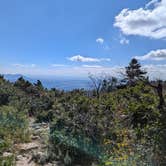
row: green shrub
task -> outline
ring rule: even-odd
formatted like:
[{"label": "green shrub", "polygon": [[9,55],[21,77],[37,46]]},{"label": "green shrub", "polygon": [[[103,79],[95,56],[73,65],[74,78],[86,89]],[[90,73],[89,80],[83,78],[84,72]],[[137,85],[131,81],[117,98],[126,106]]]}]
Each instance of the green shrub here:
[{"label": "green shrub", "polygon": [[29,135],[27,118],[24,112],[19,112],[14,108],[10,106],[2,106],[4,107],[0,107],[0,159],[0,166],[2,162],[5,166],[12,165],[11,163],[13,162],[14,157],[10,157],[4,158],[2,156],[3,152],[7,151],[13,153],[14,155],[14,150],[13,145],[17,143],[29,141]]}]

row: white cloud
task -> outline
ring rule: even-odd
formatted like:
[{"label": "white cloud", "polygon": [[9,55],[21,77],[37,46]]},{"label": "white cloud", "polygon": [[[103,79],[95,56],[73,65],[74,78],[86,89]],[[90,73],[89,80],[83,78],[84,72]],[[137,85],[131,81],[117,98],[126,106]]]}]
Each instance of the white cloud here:
[{"label": "white cloud", "polygon": [[109,45],[107,44],[103,38],[97,38],[96,41],[98,43],[103,46],[102,47],[102,48],[107,51],[111,50],[110,49]]},{"label": "white cloud", "polygon": [[73,56],[67,59],[71,60],[69,61],[82,62],[97,62],[106,61],[110,61],[110,59],[108,58],[98,58],[86,57],[79,55],[75,55],[77,56]]},{"label": "white cloud", "polygon": [[135,58],[139,60],[154,60],[158,61],[162,60],[166,60],[166,49],[159,49],[157,50],[153,50],[146,54],[147,55],[141,56],[136,56]]},{"label": "white cloud", "polygon": [[96,58],[86,57],[79,55],[75,55],[77,56],[73,56],[68,59],[71,61],[84,62],[99,62],[100,60]]},{"label": "white cloud", "polygon": [[104,43],[104,39],[102,38],[97,38],[96,41],[97,43],[102,44]]},{"label": "white cloud", "polygon": [[[151,3],[146,4],[146,6],[135,10],[125,9],[124,9],[115,17],[115,21],[114,26],[120,28],[123,34],[128,35],[136,35],[148,37],[156,39],[159,39],[166,38],[166,0],[157,1],[153,0],[149,2]],[[150,8],[149,9],[150,6],[154,6]]]},{"label": "white cloud", "polygon": [[156,65],[151,64],[147,65],[144,65],[143,68],[148,72],[148,76],[152,79],[154,80],[161,79],[166,80],[166,64],[160,64]]}]

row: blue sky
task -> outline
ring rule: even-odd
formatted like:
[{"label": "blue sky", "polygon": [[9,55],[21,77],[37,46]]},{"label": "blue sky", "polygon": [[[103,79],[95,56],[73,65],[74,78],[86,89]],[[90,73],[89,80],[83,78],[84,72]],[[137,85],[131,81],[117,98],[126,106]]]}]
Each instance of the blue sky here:
[{"label": "blue sky", "polygon": [[93,73],[118,71],[120,67],[126,66],[132,57],[136,56],[145,67],[147,67],[149,72],[159,73],[155,71],[160,71],[160,76],[166,73],[166,39],[166,14],[161,11],[166,10],[166,0],[159,1],[159,0],[103,0],[34,0],[23,1],[21,0],[6,0],[0,2],[0,73],[17,73],[33,75],[39,75],[84,76],[91,72]]}]

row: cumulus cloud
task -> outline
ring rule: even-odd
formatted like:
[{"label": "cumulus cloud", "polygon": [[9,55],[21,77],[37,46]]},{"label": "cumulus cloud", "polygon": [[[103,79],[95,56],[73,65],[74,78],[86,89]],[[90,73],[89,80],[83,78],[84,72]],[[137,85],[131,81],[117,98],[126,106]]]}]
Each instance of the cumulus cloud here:
[{"label": "cumulus cloud", "polygon": [[77,56],[73,56],[67,59],[71,60],[69,61],[82,62],[97,62],[106,61],[110,61],[110,59],[108,58],[98,58],[86,57],[79,55],[75,55]]},{"label": "cumulus cloud", "polygon": [[104,43],[104,39],[102,38],[97,38],[96,41],[97,43],[102,44]]},{"label": "cumulus cloud", "polygon": [[166,60],[166,49],[159,49],[157,50],[153,50],[146,54],[147,55],[141,56],[136,56],[135,58],[139,60],[154,60],[158,61],[162,60]]},{"label": "cumulus cloud", "polygon": [[161,39],[166,38],[166,0],[156,1],[158,0],[152,0],[144,7],[134,10],[127,9],[123,9],[115,18],[115,21],[114,26],[120,28],[123,34],[128,35],[136,35],[148,37],[156,39]]}]

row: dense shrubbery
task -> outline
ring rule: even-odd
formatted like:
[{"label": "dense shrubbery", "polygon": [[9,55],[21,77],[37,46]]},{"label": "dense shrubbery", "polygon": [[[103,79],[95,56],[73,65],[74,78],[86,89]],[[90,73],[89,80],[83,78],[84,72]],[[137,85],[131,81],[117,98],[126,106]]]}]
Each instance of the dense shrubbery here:
[{"label": "dense shrubbery", "polygon": [[[14,152],[14,144],[22,142],[25,142],[29,140],[28,124],[27,117],[26,118],[24,112],[19,112],[14,108],[10,106],[3,106],[1,107],[0,108],[0,156],[4,153],[2,152]],[[6,163],[6,166],[7,165],[11,165],[6,162],[12,163],[14,158],[11,156],[8,157],[0,157],[0,161],[0,165],[4,165],[1,163]]]},{"label": "dense shrubbery", "polygon": [[0,155],[6,150],[10,150],[12,143],[18,142],[27,141],[27,127],[26,116],[33,116],[37,122],[46,122],[50,123],[50,133],[49,160],[60,160],[66,165],[73,165],[77,164],[89,166],[93,163],[103,166],[114,165],[136,165],[162,165],[166,160],[166,129],[166,110],[164,101],[165,93],[163,89],[165,84],[164,82],[151,82],[143,76],[146,72],[142,71],[137,61],[132,60],[130,64],[126,69],[126,73],[125,78],[122,83],[118,82],[116,78],[103,79],[92,79],[95,86],[92,91],[79,90],[75,90],[68,92],[60,91],[56,89],[45,90],[39,80],[35,85],[21,78],[13,84],[6,81],[1,76],[0,81]]},{"label": "dense shrubbery", "polygon": [[6,165],[8,166],[13,165],[14,160],[14,156],[2,157],[4,151],[5,152],[10,152],[14,154],[14,144],[28,141],[29,139],[28,123],[26,110],[24,105],[23,104],[23,92],[22,92],[18,89],[14,88],[14,86],[10,83],[6,81],[1,76],[0,83],[0,165]]},{"label": "dense shrubbery", "polygon": [[[106,138],[112,137],[113,134],[111,129],[113,126],[114,121],[113,114],[114,108],[112,99],[109,97],[104,100],[100,99],[100,103],[97,98],[90,98],[84,95],[81,96],[76,94],[69,99],[68,96],[64,99],[65,98],[61,99],[66,101],[64,102],[60,101],[58,102],[63,104],[56,106],[55,111],[56,116],[52,122],[51,133],[53,138],[53,143],[63,147],[66,146],[65,153],[69,153],[71,160],[78,160],[78,153],[82,154],[82,160],[85,161],[84,156],[87,157],[87,153],[91,157],[92,161],[100,159],[105,151],[105,147],[103,143]],[[62,139],[59,138],[62,137]]]},{"label": "dense shrubbery", "polygon": [[161,115],[158,109],[158,100],[153,89],[149,86],[142,82],[138,82],[135,86],[127,87],[125,89],[117,90],[111,93],[105,93],[100,95],[100,98],[94,97],[90,98],[83,94],[81,95],[77,93],[73,96],[66,94],[66,97],[60,98],[56,105],[52,110],[56,116],[53,121],[51,129],[52,143],[56,145],[57,154],[61,154],[61,159],[65,159],[67,153],[70,162],[75,162],[78,158],[78,154],[80,154],[83,161],[86,161],[87,153],[91,158],[89,161],[102,161],[102,163],[108,160],[111,164],[112,161],[122,162],[121,160],[126,160],[126,164],[128,160],[129,160],[138,164],[141,161],[146,164],[153,161],[157,152],[157,147],[161,142],[157,140],[158,134],[159,120]]}]

